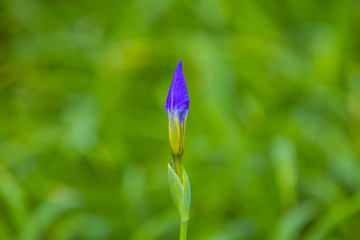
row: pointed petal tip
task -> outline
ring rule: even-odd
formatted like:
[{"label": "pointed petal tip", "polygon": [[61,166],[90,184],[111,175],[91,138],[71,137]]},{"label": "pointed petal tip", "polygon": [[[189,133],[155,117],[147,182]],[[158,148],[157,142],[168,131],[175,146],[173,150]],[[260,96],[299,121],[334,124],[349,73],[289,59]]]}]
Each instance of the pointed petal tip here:
[{"label": "pointed petal tip", "polygon": [[181,71],[182,73],[182,61],[180,60],[177,65],[176,70],[176,72]]}]

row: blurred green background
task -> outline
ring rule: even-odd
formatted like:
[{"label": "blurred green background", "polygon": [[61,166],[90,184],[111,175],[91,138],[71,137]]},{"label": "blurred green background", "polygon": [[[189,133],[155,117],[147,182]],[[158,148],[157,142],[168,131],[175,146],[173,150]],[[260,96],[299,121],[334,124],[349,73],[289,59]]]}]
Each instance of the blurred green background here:
[{"label": "blurred green background", "polygon": [[172,203],[167,183],[167,163],[171,161],[167,131],[167,114],[163,107],[177,62],[182,59],[191,102],[187,122],[185,149],[183,160],[192,185],[192,201],[188,237],[197,240],[267,239],[272,240],[359,240],[360,233],[360,1],[335,1],[249,0],[241,1],[209,0],[185,1],[167,0],[92,1],[76,0],[49,1],[41,0],[1,0],[0,8],[0,239],[36,240],[41,239],[125,239],[136,240],[159,239],[178,239],[179,223],[176,210]]}]

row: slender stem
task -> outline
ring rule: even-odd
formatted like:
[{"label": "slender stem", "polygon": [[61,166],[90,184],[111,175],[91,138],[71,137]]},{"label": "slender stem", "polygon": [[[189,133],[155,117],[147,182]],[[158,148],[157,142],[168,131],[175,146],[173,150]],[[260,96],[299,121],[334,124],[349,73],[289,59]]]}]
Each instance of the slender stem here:
[{"label": "slender stem", "polygon": [[173,156],[174,162],[174,168],[175,172],[179,178],[182,185],[183,183],[183,177],[182,170],[181,157],[182,156],[176,155]]},{"label": "slender stem", "polygon": [[187,238],[187,232],[188,226],[188,222],[184,223],[181,223],[180,236],[180,240],[186,240]]}]

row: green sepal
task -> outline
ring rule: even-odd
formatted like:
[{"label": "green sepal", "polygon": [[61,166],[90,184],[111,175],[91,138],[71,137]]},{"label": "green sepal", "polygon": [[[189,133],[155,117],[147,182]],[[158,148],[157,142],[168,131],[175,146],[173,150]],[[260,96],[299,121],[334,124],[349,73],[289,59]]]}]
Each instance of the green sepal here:
[{"label": "green sepal", "polygon": [[186,223],[187,222],[189,218],[190,204],[191,198],[190,185],[188,177],[186,172],[184,168],[183,169],[183,184],[181,184],[180,180],[174,170],[171,166],[172,165],[168,164],[168,181],[171,195],[174,203],[177,209],[182,223]]}]

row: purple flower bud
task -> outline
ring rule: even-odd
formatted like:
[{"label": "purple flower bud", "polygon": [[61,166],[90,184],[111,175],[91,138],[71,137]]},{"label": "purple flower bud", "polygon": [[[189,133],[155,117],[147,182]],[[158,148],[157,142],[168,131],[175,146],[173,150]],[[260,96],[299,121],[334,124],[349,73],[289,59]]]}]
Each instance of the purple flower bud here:
[{"label": "purple flower bud", "polygon": [[175,71],[172,83],[170,87],[165,105],[165,108],[168,114],[169,118],[171,117],[175,117],[180,119],[181,124],[184,124],[183,123],[186,118],[188,112],[189,106],[189,98],[187,88],[184,77],[182,67],[182,63],[180,60]]},{"label": "purple flower bud", "polygon": [[188,111],[189,107],[189,98],[186,84],[182,69],[182,62],[180,61],[177,66],[176,71],[175,69],[173,80],[168,93],[167,99],[165,104],[165,108],[168,114],[169,124],[168,123],[169,133],[169,139],[171,152],[173,156],[181,157],[184,147],[185,124]]}]

